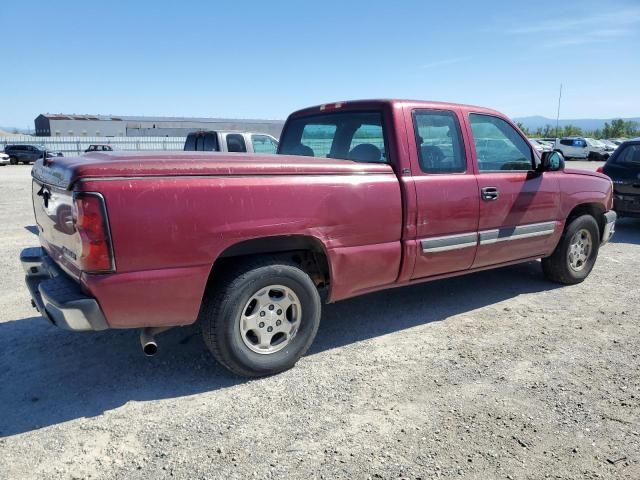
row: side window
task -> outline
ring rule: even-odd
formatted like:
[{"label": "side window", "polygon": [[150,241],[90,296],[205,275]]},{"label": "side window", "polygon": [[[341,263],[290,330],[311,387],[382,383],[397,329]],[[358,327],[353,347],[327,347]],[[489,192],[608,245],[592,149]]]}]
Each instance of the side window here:
[{"label": "side window", "polygon": [[450,111],[430,110],[414,110],[413,115],[414,131],[421,170],[426,173],[460,173],[466,171],[466,158],[462,144],[460,127],[454,113]]},{"label": "side window", "polygon": [[479,171],[495,171],[510,170],[527,171],[533,168],[533,160],[531,147],[525,139],[521,137],[513,127],[505,121],[497,117],[480,114],[470,114],[469,118],[474,138]]},{"label": "side window", "polygon": [[277,149],[277,142],[270,137],[265,135],[252,135],[251,139],[253,144],[253,149],[255,153],[270,154],[275,154]]},{"label": "side window", "polygon": [[560,141],[561,144],[565,146],[573,146],[573,142],[572,140],[568,140],[564,139]]},{"label": "side window", "polygon": [[245,143],[244,138],[241,134],[228,134],[226,139],[228,152],[246,152],[246,147]]}]

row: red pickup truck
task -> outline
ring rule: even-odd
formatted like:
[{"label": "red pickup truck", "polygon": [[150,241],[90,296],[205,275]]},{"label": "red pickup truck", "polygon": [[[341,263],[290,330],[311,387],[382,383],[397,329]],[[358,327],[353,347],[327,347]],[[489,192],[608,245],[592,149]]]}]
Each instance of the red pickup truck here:
[{"label": "red pickup truck", "polygon": [[38,161],[33,170],[33,201],[41,247],[28,248],[20,254],[35,307],[54,325],[74,330],[100,330],[110,328],[140,328],[144,353],[155,353],[154,334],[170,327],[200,323],[206,344],[220,363],[241,376],[270,375],[292,367],[312,343],[321,318],[321,297],[331,302],[370,292],[542,258],[542,271],[552,281],[573,285],[585,279],[593,267],[600,247],[612,236],[617,215],[612,210],[612,182],[600,173],[565,169],[561,154],[549,151],[540,158],[522,133],[503,114],[484,108],[446,103],[388,100],[332,103],[297,111],[286,120],[277,155],[194,152],[92,153],[79,158],[49,158]]}]

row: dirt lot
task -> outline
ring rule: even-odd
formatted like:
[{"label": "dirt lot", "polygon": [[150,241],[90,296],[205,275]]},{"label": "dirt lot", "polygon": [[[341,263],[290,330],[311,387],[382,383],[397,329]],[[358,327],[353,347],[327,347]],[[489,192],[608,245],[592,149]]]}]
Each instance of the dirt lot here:
[{"label": "dirt lot", "polygon": [[72,333],[51,327],[31,309],[18,260],[20,248],[35,245],[28,166],[0,167],[0,479],[85,478],[147,479],[152,478],[406,478],[541,479],[640,478],[640,221],[622,220],[612,243],[604,247],[593,274],[581,285],[563,288],[543,280],[539,264],[533,263],[365,296],[326,307],[315,345],[293,370],[271,378],[248,382],[232,376],[214,363],[195,328],[176,329],[160,336],[160,353],[154,358],[143,357],[135,331],[111,331],[95,334]]}]

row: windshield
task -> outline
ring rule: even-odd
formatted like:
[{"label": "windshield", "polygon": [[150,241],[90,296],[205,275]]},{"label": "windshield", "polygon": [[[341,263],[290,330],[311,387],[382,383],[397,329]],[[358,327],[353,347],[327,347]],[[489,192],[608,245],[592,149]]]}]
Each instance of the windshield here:
[{"label": "windshield", "polygon": [[385,133],[381,112],[350,112],[345,112],[321,114],[291,119],[287,124],[281,138],[278,153],[284,154],[331,158],[357,161],[382,163],[387,162],[388,157],[385,142]]}]

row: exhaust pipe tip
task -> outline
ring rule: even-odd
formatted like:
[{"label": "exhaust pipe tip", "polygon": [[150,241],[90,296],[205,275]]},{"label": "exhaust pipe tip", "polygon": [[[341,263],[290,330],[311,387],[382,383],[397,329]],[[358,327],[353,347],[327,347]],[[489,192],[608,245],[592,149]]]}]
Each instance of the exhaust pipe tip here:
[{"label": "exhaust pipe tip", "polygon": [[154,356],[158,350],[158,346],[154,336],[167,330],[172,327],[148,327],[142,329],[140,333],[140,342],[142,347],[143,353],[147,356]]},{"label": "exhaust pipe tip", "polygon": [[154,342],[148,342],[144,344],[143,344],[142,348],[145,355],[148,356],[153,356],[157,353],[158,349],[157,344]]}]

